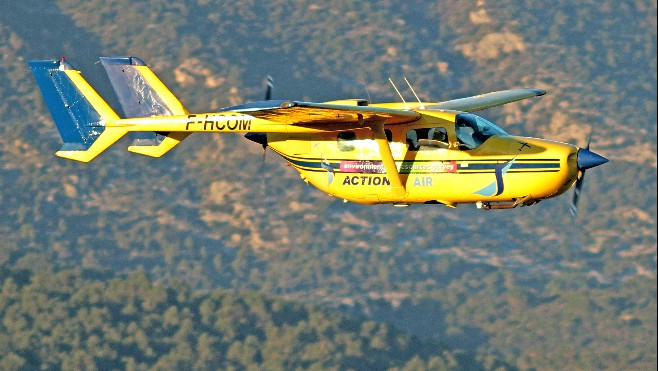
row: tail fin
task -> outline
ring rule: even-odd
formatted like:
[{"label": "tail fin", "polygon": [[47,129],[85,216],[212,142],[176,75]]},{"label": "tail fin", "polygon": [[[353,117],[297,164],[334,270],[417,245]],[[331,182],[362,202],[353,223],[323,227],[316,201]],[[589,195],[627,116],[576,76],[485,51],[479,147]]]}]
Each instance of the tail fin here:
[{"label": "tail fin", "polygon": [[[126,116],[130,118],[139,117],[185,115],[189,113],[181,103],[141,59],[134,57],[125,57],[113,58],[101,57],[100,59],[107,73]],[[154,157],[160,157],[170,150],[187,137],[190,133],[175,132],[153,133],[135,133],[136,138],[128,149],[132,152]]]},{"label": "tail fin", "polygon": [[83,162],[90,161],[126,134],[127,130],[123,128],[110,126],[120,118],[112,109],[84,79],[79,71],[74,69],[63,57],[61,60],[30,61],[28,64],[33,73],[55,123],[64,142],[63,147],[57,152],[57,156]]}]

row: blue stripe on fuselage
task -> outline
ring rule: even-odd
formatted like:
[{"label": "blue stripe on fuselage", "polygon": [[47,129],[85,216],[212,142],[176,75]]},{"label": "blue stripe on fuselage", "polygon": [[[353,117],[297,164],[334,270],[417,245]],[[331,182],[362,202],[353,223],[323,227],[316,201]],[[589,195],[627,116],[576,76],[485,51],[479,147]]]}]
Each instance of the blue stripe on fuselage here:
[{"label": "blue stripe on fuselage", "polygon": [[[555,171],[560,169],[560,165],[559,162],[555,162],[517,163],[523,160],[518,160],[514,162],[508,170],[551,170]],[[303,158],[295,159],[279,152],[276,152],[280,155],[294,166],[303,167],[309,169],[327,171],[322,167],[321,159]],[[496,170],[502,164],[494,163],[488,163],[484,164],[480,163],[475,163],[464,161],[463,164],[458,163],[458,171],[488,171],[495,172]],[[340,171],[340,160],[332,160],[335,162],[329,162],[330,166],[339,173]],[[433,160],[426,161],[418,161],[418,163],[429,162],[433,162]],[[451,162],[448,160],[443,160],[446,162]],[[547,162],[551,160],[543,160]],[[443,172],[439,174],[446,174]],[[467,166],[462,166],[467,164]]]}]

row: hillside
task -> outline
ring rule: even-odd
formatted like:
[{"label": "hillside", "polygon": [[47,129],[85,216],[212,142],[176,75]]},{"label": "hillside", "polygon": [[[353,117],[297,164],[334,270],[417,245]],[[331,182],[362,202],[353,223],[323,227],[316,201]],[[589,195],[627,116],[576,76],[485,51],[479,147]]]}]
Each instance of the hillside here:
[{"label": "hillside", "polygon": [[[479,361],[418,340],[384,325],[361,319],[355,320],[300,304],[268,299],[253,293],[237,295],[215,290],[206,294],[196,293],[181,282],[165,288],[152,284],[141,271],[121,280],[101,271],[77,270],[34,274],[19,270],[2,272],[1,282],[3,300],[0,304],[0,313],[4,313],[3,330],[0,334],[0,366],[3,370],[44,368],[65,369],[191,369],[199,370],[234,369],[353,369],[412,369],[427,368],[457,369],[484,367]],[[495,362],[488,366],[506,366]]]},{"label": "hillside", "polygon": [[[656,368],[656,1],[623,2],[601,1],[534,3],[515,1],[488,2],[424,1],[401,5],[395,2],[309,1],[152,1],[148,2],[56,0],[48,3],[29,1],[0,4],[0,242],[0,268],[55,273],[73,268],[109,270],[119,277],[144,270],[157,286],[167,288],[181,281],[200,292],[222,289],[235,293],[254,292],[394,324],[400,330],[481,360],[491,359],[520,368]],[[517,210],[484,212],[463,206],[455,210],[430,205],[401,209],[344,204],[304,185],[295,171],[269,151],[262,164],[262,148],[238,136],[194,135],[160,160],[148,159],[126,152],[127,138],[90,164],[72,163],[52,155],[62,144],[26,64],[26,60],[55,58],[65,55],[113,106],[118,106],[97,57],[132,54],[144,58],[191,110],[208,110],[262,98],[264,76],[275,76],[275,98],[320,101],[350,96],[385,102],[398,99],[386,79],[408,77],[423,99],[441,100],[514,87],[537,87],[550,91],[545,97],[481,112],[509,132],[583,144],[592,128],[593,148],[613,161],[590,172],[579,220],[569,218],[567,196]]]}]

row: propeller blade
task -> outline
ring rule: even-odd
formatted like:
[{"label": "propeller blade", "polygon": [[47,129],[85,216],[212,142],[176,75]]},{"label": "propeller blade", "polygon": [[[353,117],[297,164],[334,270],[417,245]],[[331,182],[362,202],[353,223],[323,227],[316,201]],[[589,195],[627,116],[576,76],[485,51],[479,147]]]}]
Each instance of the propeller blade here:
[{"label": "propeller blade", "polygon": [[[263,133],[245,133],[244,137],[254,142],[261,144],[264,150],[263,155],[263,159],[261,168],[264,168],[265,161],[265,157],[266,149],[268,145],[267,138],[267,134]],[[273,78],[268,74],[266,81],[266,87],[265,100],[271,100],[272,96],[273,84]]]},{"label": "propeller blade", "polygon": [[261,163],[261,174],[264,174],[264,170],[266,169],[266,160],[267,146],[263,146],[262,160]]},{"label": "propeller blade", "polygon": [[259,179],[260,177],[260,187],[263,194],[267,194],[266,172],[267,168],[266,161],[267,146],[263,144],[263,149],[262,160],[260,166],[259,172],[260,174]]},{"label": "propeller blade", "polygon": [[582,170],[580,176],[577,180],[575,186],[574,195],[571,203],[570,212],[573,217],[577,217],[578,207],[578,203],[584,182],[585,170]]}]

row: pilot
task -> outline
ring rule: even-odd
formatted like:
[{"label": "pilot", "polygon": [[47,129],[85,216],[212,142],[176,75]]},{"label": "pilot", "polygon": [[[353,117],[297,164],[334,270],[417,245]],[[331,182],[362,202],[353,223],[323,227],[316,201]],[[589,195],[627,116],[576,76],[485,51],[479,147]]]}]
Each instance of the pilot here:
[{"label": "pilot", "polygon": [[477,147],[477,142],[473,137],[474,131],[472,127],[468,125],[458,124],[456,127],[456,131],[457,137],[459,141],[462,146],[468,149],[473,149]]},{"label": "pilot", "polygon": [[442,127],[439,127],[431,129],[430,134],[428,139],[435,141],[441,142],[447,144],[448,142],[448,138],[446,129]]}]

